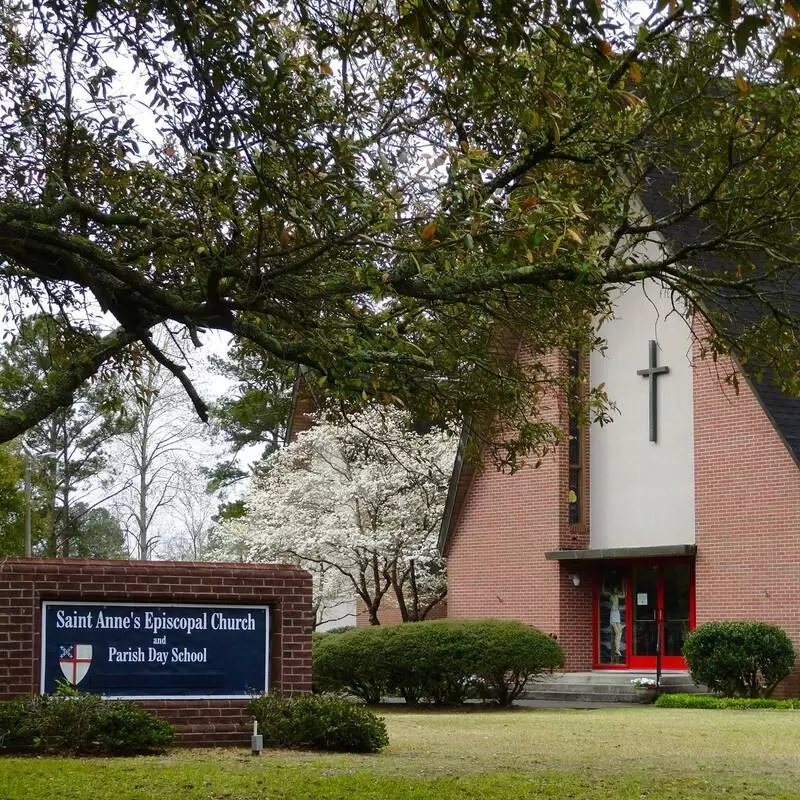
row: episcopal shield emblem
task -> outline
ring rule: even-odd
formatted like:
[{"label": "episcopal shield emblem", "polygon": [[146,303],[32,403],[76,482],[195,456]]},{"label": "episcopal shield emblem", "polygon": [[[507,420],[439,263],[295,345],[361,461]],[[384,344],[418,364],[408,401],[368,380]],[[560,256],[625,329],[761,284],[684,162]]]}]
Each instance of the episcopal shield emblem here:
[{"label": "episcopal shield emblem", "polygon": [[73,644],[60,646],[60,655],[59,662],[61,670],[68,682],[74,686],[78,685],[86,675],[92,663],[92,645],[86,644]]}]

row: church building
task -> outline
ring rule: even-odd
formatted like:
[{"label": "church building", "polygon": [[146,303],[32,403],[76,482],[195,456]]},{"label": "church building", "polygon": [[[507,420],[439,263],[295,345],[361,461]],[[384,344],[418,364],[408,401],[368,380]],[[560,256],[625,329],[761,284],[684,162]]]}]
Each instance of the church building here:
[{"label": "church building", "polygon": [[[481,470],[457,460],[439,543],[448,560],[448,616],[459,618],[515,618],[555,636],[566,651],[567,671],[655,669],[659,649],[663,669],[686,669],[681,650],[686,633],[709,620],[752,619],[780,625],[800,649],[800,399],[784,396],[769,384],[750,380],[734,363],[718,364],[702,359],[691,322],[674,307],[669,294],[654,280],[618,292],[615,317],[600,328],[608,349],[590,354],[587,373],[591,385],[604,384],[614,408],[612,423],[579,428],[570,424],[565,404],[555,397],[546,412],[569,436],[536,468],[527,465],[514,474],[500,473],[487,461]],[[780,693],[800,693],[800,661],[793,675],[780,686]],[[553,355],[553,365],[569,370],[569,358]],[[724,377],[738,370],[738,392]],[[523,362],[528,356],[523,342],[516,356]]]}]

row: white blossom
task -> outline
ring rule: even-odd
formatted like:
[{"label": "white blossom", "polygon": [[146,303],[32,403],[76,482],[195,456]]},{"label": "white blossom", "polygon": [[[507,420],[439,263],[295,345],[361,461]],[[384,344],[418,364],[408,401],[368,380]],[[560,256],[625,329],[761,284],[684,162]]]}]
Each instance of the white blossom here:
[{"label": "white blossom", "polygon": [[326,608],[355,593],[364,603],[373,622],[387,592],[399,607],[404,620],[421,619],[446,594],[444,563],[437,549],[437,539],[453,465],[456,438],[451,431],[434,427],[426,433],[417,433],[407,412],[394,408],[369,406],[343,420],[324,413],[317,415],[314,426],[270,457],[247,498],[245,517],[227,524],[220,545],[256,561],[286,561],[302,565],[313,573],[317,620],[321,619]]}]

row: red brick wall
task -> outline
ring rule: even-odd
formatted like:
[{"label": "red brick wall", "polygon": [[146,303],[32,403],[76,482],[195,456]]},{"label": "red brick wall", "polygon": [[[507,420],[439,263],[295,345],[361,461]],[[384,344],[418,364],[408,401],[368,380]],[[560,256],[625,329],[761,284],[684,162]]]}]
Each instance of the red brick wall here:
[{"label": "red brick wall", "polygon": [[[703,362],[695,351],[694,390],[695,507],[696,521],[696,624],[715,619],[756,619],[781,625],[793,640],[799,658],[795,672],[779,689],[778,694],[800,694],[800,470],[746,381],[741,378],[739,395],[721,381],[727,369]],[[578,568],[544,560],[544,550],[589,547],[589,527],[569,526],[561,510],[566,509],[567,453],[562,447],[537,469],[527,468],[512,476],[497,473],[489,463],[475,476],[462,512],[448,542],[449,616],[465,618],[516,618],[556,635],[567,653],[567,670],[584,670],[592,667],[592,565]],[[574,571],[582,575],[581,587],[574,587],[567,576]],[[588,483],[588,457],[583,476]]]},{"label": "red brick wall", "polygon": [[[382,625],[402,624],[400,611],[395,600],[387,596],[382,601],[378,613],[378,619]],[[447,609],[447,601],[446,599],[436,604],[427,614],[426,620],[432,620],[445,618],[448,616]],[[363,601],[358,600],[356,606],[356,626],[361,627],[370,626],[369,616]]]},{"label": "red brick wall", "polygon": [[297,390],[298,393],[294,403],[289,421],[285,439],[287,443],[293,442],[297,438],[300,433],[310,430],[313,426],[312,416],[318,409],[313,399],[305,393],[304,383],[301,383]]},{"label": "red brick wall", "polygon": [[[448,568],[448,616],[460,618],[518,619],[556,636],[566,652],[568,670],[582,670],[591,668],[591,581],[585,575],[581,587],[575,587],[567,575],[576,570],[545,559],[545,551],[588,546],[588,526],[572,527],[568,521],[568,449],[559,447],[536,468],[528,465],[512,475],[500,473],[488,461],[476,475],[447,545]],[[566,422],[565,406],[556,398],[551,398],[545,413],[550,421]],[[557,366],[554,357],[550,366]]]},{"label": "red brick wall", "polygon": [[780,625],[791,637],[799,657],[794,674],[780,688],[781,693],[800,694],[800,470],[747,382],[741,378],[739,395],[721,381],[729,364],[719,367],[696,359],[694,386],[696,512],[696,599],[697,623],[719,619],[755,619]]},{"label": "red brick wall", "polygon": [[[41,602],[45,600],[112,602],[143,602],[268,605],[270,609],[270,689],[291,693],[309,692],[311,687],[311,577],[295,566],[267,565],[199,564],[180,562],[94,561],[74,559],[11,559],[0,560],[0,700],[39,692],[40,669]],[[247,700],[168,700],[140,702],[175,725],[177,743],[185,745],[249,744],[252,722],[244,710]]]}]

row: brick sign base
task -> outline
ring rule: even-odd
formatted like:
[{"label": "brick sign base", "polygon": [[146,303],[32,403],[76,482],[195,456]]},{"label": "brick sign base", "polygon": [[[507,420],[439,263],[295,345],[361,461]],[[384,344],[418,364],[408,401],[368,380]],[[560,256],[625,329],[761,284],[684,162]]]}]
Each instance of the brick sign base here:
[{"label": "brick sign base", "polygon": [[[110,561],[11,558],[0,560],[0,699],[10,699],[39,693],[43,601],[178,603],[268,606],[270,610],[270,690],[291,694],[311,691],[311,575],[295,567],[283,565],[241,565],[174,562]],[[244,709],[248,700],[184,699],[178,700],[144,700],[136,702],[175,725],[176,744],[193,746],[249,745],[253,722]]]}]

